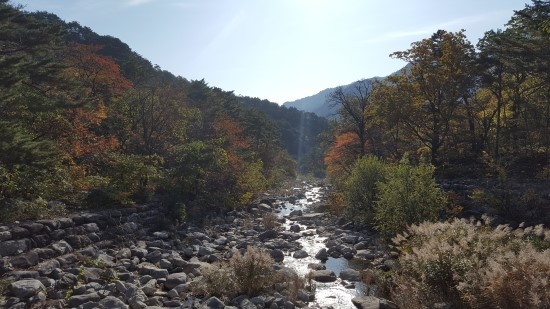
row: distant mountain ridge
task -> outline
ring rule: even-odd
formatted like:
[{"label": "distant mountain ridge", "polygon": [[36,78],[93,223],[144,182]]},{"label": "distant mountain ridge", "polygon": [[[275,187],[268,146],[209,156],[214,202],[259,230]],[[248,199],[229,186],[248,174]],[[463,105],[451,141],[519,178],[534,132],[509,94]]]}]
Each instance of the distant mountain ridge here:
[{"label": "distant mountain ridge", "polygon": [[[332,119],[337,117],[337,109],[331,107],[328,101],[328,95],[340,86],[325,89],[314,95],[292,101],[286,102],[282,106],[289,107],[293,107],[297,109],[302,111],[315,113],[316,115],[327,118]],[[347,85],[343,85],[344,92],[353,92],[356,84],[362,80],[353,82]],[[376,81],[380,81],[385,79],[387,77],[371,77],[373,78],[363,79],[369,83]],[[399,74],[403,69],[398,70],[388,76]],[[403,68],[408,69],[409,65],[408,65]]]}]

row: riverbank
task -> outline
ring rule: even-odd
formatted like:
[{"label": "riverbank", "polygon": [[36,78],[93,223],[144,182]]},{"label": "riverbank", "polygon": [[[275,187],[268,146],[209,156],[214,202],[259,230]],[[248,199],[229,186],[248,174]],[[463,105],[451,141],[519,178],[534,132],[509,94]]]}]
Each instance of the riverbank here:
[{"label": "riverbank", "polygon": [[[395,258],[382,247],[373,235],[348,229],[345,223],[318,211],[323,204],[325,188],[322,183],[304,183],[266,194],[261,202],[246,210],[229,212],[223,217],[212,218],[203,228],[185,222],[172,228],[155,226],[165,216],[159,209],[142,207],[142,211],[126,210],[93,214],[80,214],[69,217],[0,227],[3,288],[5,297],[1,305],[6,308],[228,308],[353,308],[352,298],[363,295],[367,288],[361,283],[359,270],[364,267],[379,268],[392,267]],[[279,272],[294,272],[303,277],[309,276],[314,282],[309,289],[304,287],[290,293],[288,285],[281,284],[254,297],[240,296],[229,300],[197,294],[192,288],[202,279],[204,272],[216,263],[230,259],[237,251],[244,252],[251,247],[256,247],[267,251],[275,261],[273,266]]]}]

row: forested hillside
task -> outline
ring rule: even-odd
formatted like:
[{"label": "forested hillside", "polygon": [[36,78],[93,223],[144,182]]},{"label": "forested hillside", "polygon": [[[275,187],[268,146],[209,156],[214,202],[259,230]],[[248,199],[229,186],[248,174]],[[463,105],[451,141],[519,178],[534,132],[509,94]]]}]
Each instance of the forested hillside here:
[{"label": "forested hillside", "polygon": [[269,105],[270,112],[261,106],[266,102],[238,97],[232,93],[209,85],[203,80],[188,80],[165,71],[146,60],[117,38],[99,35],[75,22],[66,22],[47,12],[28,13],[1,0],[0,7],[0,192],[1,220],[42,217],[47,213],[66,211],[65,207],[110,207],[145,202],[154,196],[180,218],[226,208],[240,207],[251,202],[255,195],[286,177],[296,175],[296,160],[303,161],[302,152],[314,152],[316,135],[326,128],[326,122],[309,114]]}]

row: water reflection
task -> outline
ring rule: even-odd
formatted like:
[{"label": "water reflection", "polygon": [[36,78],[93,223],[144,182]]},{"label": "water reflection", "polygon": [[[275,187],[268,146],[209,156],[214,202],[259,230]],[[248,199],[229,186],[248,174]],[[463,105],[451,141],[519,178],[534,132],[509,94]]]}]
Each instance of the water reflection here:
[{"label": "water reflection", "polygon": [[[364,284],[360,282],[343,282],[339,277],[335,282],[329,283],[316,283],[316,298],[315,302],[310,303],[310,307],[327,308],[355,308],[351,301],[352,298],[359,295],[364,295],[366,288]],[[302,245],[302,249],[308,253],[308,257],[300,259],[293,258],[292,256],[286,256],[284,260],[285,266],[292,268],[299,274],[303,276],[307,275],[310,271],[307,264],[314,263],[322,263],[313,256],[321,249],[326,247],[324,243],[327,237],[321,237],[312,232],[312,236],[303,236],[297,241]],[[305,212],[310,205],[320,202],[322,195],[322,188],[307,186],[303,188],[293,188],[298,193],[303,192],[306,198],[298,199],[293,203],[286,201],[279,210],[278,217],[287,217],[292,211],[299,210]],[[357,270],[363,270],[366,266],[366,262],[358,259],[354,259],[348,260],[344,258],[330,258],[323,263],[326,268],[334,272],[338,278],[341,271],[345,269],[350,268]],[[298,224],[302,234],[305,232],[311,232],[306,226],[293,221],[287,220],[284,225],[287,230],[293,225]],[[346,288],[343,284],[349,285],[349,283],[353,284],[354,288]]]}]

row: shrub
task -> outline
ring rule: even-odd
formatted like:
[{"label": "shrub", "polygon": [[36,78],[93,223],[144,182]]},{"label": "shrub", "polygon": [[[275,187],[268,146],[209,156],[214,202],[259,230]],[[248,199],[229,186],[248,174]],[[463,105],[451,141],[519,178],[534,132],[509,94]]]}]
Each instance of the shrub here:
[{"label": "shrub", "polygon": [[435,169],[432,165],[423,164],[416,166],[412,166],[406,157],[398,165],[388,167],[387,176],[387,180],[383,182],[378,182],[378,200],[375,204],[375,227],[381,232],[387,235],[394,235],[404,230],[408,225],[418,223],[425,221],[434,221],[438,219],[446,201],[445,195],[442,190],[438,188],[433,177]]},{"label": "shrub", "polygon": [[422,308],[429,307],[438,302],[450,303],[455,308],[548,308],[550,304],[550,281],[550,250],[538,251],[529,240],[534,235],[546,241],[550,240],[550,232],[539,227],[535,229],[530,228],[513,230],[507,226],[502,226],[492,229],[482,223],[455,219],[448,223],[425,223],[411,226],[404,235],[397,236],[394,241],[402,252],[399,262],[401,266],[394,279],[396,287],[393,297],[395,302],[405,308]]},{"label": "shrub", "polygon": [[226,299],[230,299],[239,294],[245,294],[251,297],[257,295],[262,291],[272,286],[274,283],[275,272],[273,268],[273,261],[270,255],[266,251],[253,247],[249,247],[245,253],[236,252],[228,263],[220,263],[205,270],[201,281],[193,289],[197,294],[218,296]]},{"label": "shrub", "polygon": [[239,251],[230,259],[230,266],[233,270],[238,291],[249,296],[254,296],[272,284],[274,273],[273,264],[274,262],[269,253],[255,247],[249,247],[243,256]]},{"label": "shrub", "polygon": [[378,188],[377,184],[385,179],[386,175],[386,167],[384,163],[376,157],[370,156],[366,156],[356,161],[352,169],[351,174],[345,183],[344,191],[346,202],[348,215],[354,219],[354,221],[373,223],[373,216],[375,203],[378,195]]},{"label": "shrub", "polygon": [[48,204],[45,200],[40,197],[31,201],[19,199],[13,199],[6,203],[0,207],[0,222],[6,222],[13,223],[14,221],[46,219],[66,215],[68,211],[63,203],[52,203]]},{"label": "shrub", "polygon": [[265,229],[275,229],[273,228],[277,227],[277,215],[271,212],[266,212],[262,217],[262,223]]}]

